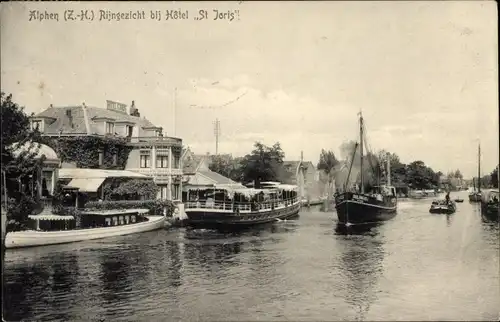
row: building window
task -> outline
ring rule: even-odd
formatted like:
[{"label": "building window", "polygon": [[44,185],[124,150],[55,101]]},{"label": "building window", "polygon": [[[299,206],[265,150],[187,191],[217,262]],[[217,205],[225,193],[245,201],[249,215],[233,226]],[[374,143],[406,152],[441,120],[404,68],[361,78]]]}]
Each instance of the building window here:
[{"label": "building window", "polygon": [[118,157],[117,152],[116,152],[114,153],[113,154],[113,166],[116,166],[117,165]]},{"label": "building window", "polygon": [[172,199],[175,200],[179,200],[179,198],[180,186],[177,184],[176,183],[173,187],[173,194]]},{"label": "building window", "polygon": [[114,131],[114,124],[110,122],[106,122],[106,134],[112,134],[116,133]]},{"label": "building window", "polygon": [[102,166],[104,162],[104,151],[100,150],[99,153],[99,166]]},{"label": "building window", "polygon": [[159,186],[158,199],[163,200],[167,200],[168,198],[168,186],[164,185],[160,185],[162,186]]},{"label": "building window", "polygon": [[148,155],[143,154],[145,155],[140,155],[140,167],[143,168],[150,168],[151,166],[151,157],[152,156]]},{"label": "building window", "polygon": [[133,131],[133,127],[131,126],[126,126],[126,136],[128,137],[132,137]]},{"label": "building window", "polygon": [[42,171],[42,196],[43,196],[47,197],[52,195],[53,193],[53,185],[52,178],[53,172],[51,171],[44,171],[46,170]]},{"label": "building window", "polygon": [[42,131],[42,121],[38,120],[36,121],[32,121],[32,130],[35,130]]},{"label": "building window", "polygon": [[156,158],[156,168],[168,168],[168,156],[162,155],[157,155]]}]

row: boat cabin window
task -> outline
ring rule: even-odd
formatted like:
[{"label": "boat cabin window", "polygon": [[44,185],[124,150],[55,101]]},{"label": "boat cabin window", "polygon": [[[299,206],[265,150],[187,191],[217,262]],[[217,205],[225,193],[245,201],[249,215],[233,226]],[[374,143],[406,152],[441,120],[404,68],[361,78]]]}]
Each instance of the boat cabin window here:
[{"label": "boat cabin window", "polygon": [[120,215],[119,220],[120,225],[123,225],[124,223],[124,218],[125,217],[121,216]]},{"label": "boat cabin window", "polygon": [[136,217],[137,216],[133,215],[131,217],[131,222],[134,223],[136,222]]},{"label": "boat cabin window", "polygon": [[107,226],[111,226],[111,218],[105,218],[105,225]]},{"label": "boat cabin window", "polygon": [[118,217],[113,217],[113,225],[116,225],[114,226],[118,225]]},{"label": "boat cabin window", "polygon": [[129,216],[125,216],[125,224],[129,224],[130,220]]}]

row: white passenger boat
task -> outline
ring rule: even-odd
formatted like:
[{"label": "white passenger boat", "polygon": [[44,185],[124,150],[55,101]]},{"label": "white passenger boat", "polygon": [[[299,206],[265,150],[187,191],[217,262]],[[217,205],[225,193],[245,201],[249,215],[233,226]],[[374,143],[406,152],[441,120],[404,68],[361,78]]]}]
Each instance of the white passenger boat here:
[{"label": "white passenger boat", "polygon": [[87,211],[81,211],[81,219],[80,228],[76,228],[76,222],[75,217],[71,216],[45,215],[39,215],[29,216],[31,226],[33,230],[20,231],[7,233],[5,239],[5,248],[14,248],[40,246],[69,243],[131,234],[156,230],[165,227],[165,216],[148,216],[149,209],[129,209],[127,210]]}]

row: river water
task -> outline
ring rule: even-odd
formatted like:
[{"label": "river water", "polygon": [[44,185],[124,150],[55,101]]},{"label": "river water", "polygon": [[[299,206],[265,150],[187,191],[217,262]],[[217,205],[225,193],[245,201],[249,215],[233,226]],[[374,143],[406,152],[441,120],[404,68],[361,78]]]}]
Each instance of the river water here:
[{"label": "river water", "polygon": [[3,309],[4,319],[8,321],[30,320],[45,321],[240,321],[397,320],[497,320],[500,309],[499,262],[499,227],[481,222],[479,206],[463,202],[453,216],[428,214],[429,200],[400,202],[398,216],[392,220],[365,232],[355,231],[349,234],[335,229],[335,213],[321,213],[317,207],[302,210],[299,220],[281,222],[238,234],[224,235],[209,231],[192,232],[185,229],[173,229],[81,243],[6,251],[4,264]]}]

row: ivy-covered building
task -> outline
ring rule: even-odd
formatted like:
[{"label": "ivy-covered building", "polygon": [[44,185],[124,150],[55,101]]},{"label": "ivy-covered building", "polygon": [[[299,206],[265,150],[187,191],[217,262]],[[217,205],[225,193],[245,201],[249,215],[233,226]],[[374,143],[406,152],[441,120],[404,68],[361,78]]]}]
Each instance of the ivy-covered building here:
[{"label": "ivy-covered building", "polygon": [[56,107],[52,106],[31,118],[32,127],[40,130],[44,139],[44,143],[52,147],[61,159],[61,168],[78,168],[128,170],[152,177],[159,188],[157,198],[164,200],[181,200],[182,182],[181,156],[182,140],[178,138],[164,136],[162,127],[156,126],[140,114],[133,100],[130,106],[121,103],[107,100],[105,108],[86,106],[84,102],[80,105]]}]

